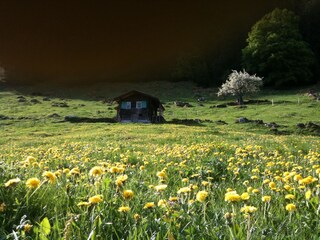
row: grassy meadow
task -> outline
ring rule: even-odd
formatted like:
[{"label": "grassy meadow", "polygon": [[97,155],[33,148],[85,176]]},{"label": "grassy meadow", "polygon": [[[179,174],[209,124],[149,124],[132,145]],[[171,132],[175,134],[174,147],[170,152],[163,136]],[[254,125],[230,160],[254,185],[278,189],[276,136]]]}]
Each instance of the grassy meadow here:
[{"label": "grassy meadow", "polygon": [[[307,90],[275,91],[263,91],[258,95],[244,98],[269,101],[248,104],[243,109],[237,106],[215,107],[220,104],[232,102],[233,98],[217,98],[215,89],[200,89],[189,83],[166,83],[155,82],[144,85],[140,84],[117,85],[83,89],[61,89],[3,88],[0,93],[0,239],[222,239],[317,239],[320,234],[320,146],[319,131],[312,127],[298,128],[296,124],[312,122],[320,126],[320,103],[306,95]],[[112,118],[117,113],[111,99],[130,89],[140,90],[160,98],[165,108],[164,116],[167,122],[162,124],[72,123],[64,121],[65,116],[74,116],[96,118]],[[189,102],[193,107],[176,107],[174,101]],[[246,123],[235,123],[241,116],[253,121]],[[201,96],[206,99],[202,103],[196,100]],[[269,127],[267,123],[276,123],[276,127]]]}]

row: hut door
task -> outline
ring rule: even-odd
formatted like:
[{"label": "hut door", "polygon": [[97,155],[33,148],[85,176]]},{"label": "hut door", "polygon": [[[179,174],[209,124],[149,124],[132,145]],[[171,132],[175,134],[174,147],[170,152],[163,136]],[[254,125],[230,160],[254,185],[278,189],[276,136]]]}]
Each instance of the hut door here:
[{"label": "hut door", "polygon": [[132,109],[131,120],[133,122],[138,122],[139,118],[139,109],[134,109],[136,108]]}]

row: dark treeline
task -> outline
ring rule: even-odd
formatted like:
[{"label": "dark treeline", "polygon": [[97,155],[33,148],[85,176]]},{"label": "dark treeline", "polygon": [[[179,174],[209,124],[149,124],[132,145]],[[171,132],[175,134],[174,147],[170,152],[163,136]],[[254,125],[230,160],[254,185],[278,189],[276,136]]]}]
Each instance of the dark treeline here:
[{"label": "dark treeline", "polygon": [[0,65],[6,69],[6,82],[10,84],[44,84],[51,83],[71,86],[90,85],[97,83],[164,80],[177,81],[192,81],[204,87],[221,85],[232,70],[243,70],[242,51],[246,46],[250,28],[266,14],[276,8],[288,8],[300,17],[300,31],[304,39],[310,46],[317,60],[313,73],[313,82],[319,81],[320,44],[320,0],[273,0],[258,2],[253,0],[216,2],[211,0],[195,1],[151,1],[143,0],[133,3],[125,1],[93,1],[89,4],[84,0],[66,2],[35,0],[24,2],[13,0],[0,2]]}]

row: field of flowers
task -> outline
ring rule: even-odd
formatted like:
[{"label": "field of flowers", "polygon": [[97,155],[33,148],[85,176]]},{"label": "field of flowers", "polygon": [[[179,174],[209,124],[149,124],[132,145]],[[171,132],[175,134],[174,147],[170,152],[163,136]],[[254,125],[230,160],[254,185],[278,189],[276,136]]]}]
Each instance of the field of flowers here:
[{"label": "field of flowers", "polygon": [[[320,234],[320,139],[316,136],[294,133],[294,125],[298,122],[319,121],[319,103],[297,94],[261,96],[276,99],[274,106],[264,105],[255,105],[244,108],[229,107],[225,109],[210,108],[219,101],[215,99],[205,102],[199,107],[177,109],[167,100],[165,118],[200,118],[213,120],[200,125],[168,124],[126,124],[88,123],[74,124],[62,121],[64,116],[71,113],[79,116],[110,117],[114,116],[114,109],[105,103],[78,99],[67,99],[68,108],[53,108],[51,102],[43,101],[41,97],[27,96],[24,103],[17,102],[18,93],[0,92],[0,108],[1,114],[0,129],[2,136],[0,140],[0,239],[143,239],[317,239]],[[276,134],[263,126],[234,124],[234,119],[242,116],[280,123],[280,134]],[[223,125],[215,123],[218,118],[229,123]],[[61,117],[47,118],[51,113],[56,113]],[[39,100],[39,104],[30,103],[35,98]],[[60,98],[52,98],[52,102],[60,102]],[[286,104],[279,104],[285,98]],[[191,104],[197,106],[196,100]],[[300,102],[296,102],[297,95]]]},{"label": "field of flowers", "polygon": [[[51,144],[37,147],[12,146],[1,154],[0,165],[1,169],[0,182],[0,231],[1,239],[107,239],[283,239],[302,239],[320,235],[319,217],[320,165],[320,142],[318,138],[306,137],[298,139],[285,137],[242,135],[243,141],[232,141],[221,136],[203,135],[199,137],[199,130],[188,129],[187,135],[181,143],[167,144],[147,143],[142,146],[129,140],[125,142],[109,141],[98,145],[91,142],[71,142]],[[183,135],[180,128],[180,134],[174,132],[161,138],[168,138]]]}]

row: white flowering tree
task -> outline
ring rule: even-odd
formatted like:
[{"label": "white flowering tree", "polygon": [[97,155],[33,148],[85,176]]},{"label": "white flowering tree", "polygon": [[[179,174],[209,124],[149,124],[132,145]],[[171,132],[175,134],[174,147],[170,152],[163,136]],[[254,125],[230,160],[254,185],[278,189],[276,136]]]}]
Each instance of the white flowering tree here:
[{"label": "white flowering tree", "polygon": [[238,105],[243,105],[243,96],[249,93],[254,93],[259,91],[263,83],[261,78],[255,75],[251,75],[244,70],[239,72],[235,70],[233,70],[231,74],[228,77],[227,81],[223,84],[222,85],[218,92],[218,96],[229,95],[236,96],[238,101]]}]

